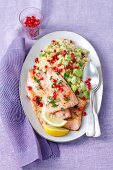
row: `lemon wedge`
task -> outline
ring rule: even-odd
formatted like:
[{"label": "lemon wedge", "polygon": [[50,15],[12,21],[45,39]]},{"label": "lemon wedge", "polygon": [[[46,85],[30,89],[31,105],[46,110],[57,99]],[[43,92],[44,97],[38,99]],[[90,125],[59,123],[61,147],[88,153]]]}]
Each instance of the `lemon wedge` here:
[{"label": "lemon wedge", "polygon": [[48,135],[59,137],[67,135],[69,132],[70,131],[64,128],[61,128],[60,126],[60,128],[49,125],[45,124],[43,124],[43,127],[47,134],[50,134]]},{"label": "lemon wedge", "polygon": [[57,127],[61,127],[65,125],[67,122],[67,121],[57,117],[55,115],[51,114],[48,113],[44,111],[43,113],[42,111],[43,118],[45,121],[46,122],[50,125]]}]

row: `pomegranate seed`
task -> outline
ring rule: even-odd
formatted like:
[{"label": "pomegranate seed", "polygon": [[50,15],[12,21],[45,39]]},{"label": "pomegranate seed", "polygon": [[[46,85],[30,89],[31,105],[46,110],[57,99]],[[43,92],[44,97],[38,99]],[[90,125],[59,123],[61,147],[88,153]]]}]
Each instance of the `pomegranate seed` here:
[{"label": "pomegranate seed", "polygon": [[59,69],[58,70],[59,73],[63,71],[63,69],[61,68]]},{"label": "pomegranate seed", "polygon": [[53,94],[53,98],[54,100],[58,97],[57,96],[56,90]]},{"label": "pomegranate seed", "polygon": [[58,64],[57,67],[60,67],[61,65],[62,64]]},{"label": "pomegranate seed", "polygon": [[40,97],[38,96],[36,96],[31,100],[35,101]]},{"label": "pomegranate seed", "polygon": [[41,102],[39,102],[39,106],[42,107],[43,105],[43,103]]},{"label": "pomegranate seed", "polygon": [[56,53],[56,49],[54,49],[55,54]]},{"label": "pomegranate seed", "polygon": [[84,111],[82,115],[85,116],[88,114],[85,112]]},{"label": "pomegranate seed", "polygon": [[40,80],[44,80],[43,76],[42,78],[41,76]]},{"label": "pomegranate seed", "polygon": [[46,64],[45,66],[46,70],[48,67]]},{"label": "pomegranate seed", "polygon": [[53,79],[53,82],[56,83],[58,81],[55,79]]},{"label": "pomegranate seed", "polygon": [[33,68],[34,69],[38,68],[34,65]]},{"label": "pomegranate seed", "polygon": [[31,73],[35,74],[37,73],[33,70],[33,72]]},{"label": "pomegranate seed", "polygon": [[57,41],[53,40],[52,39],[52,43],[55,43]]},{"label": "pomegranate seed", "polygon": [[35,62],[38,63],[39,61],[38,57],[37,59],[36,57]]},{"label": "pomegranate seed", "polygon": [[56,71],[57,67],[54,66],[52,69]]},{"label": "pomegranate seed", "polygon": [[35,17],[36,16],[30,16],[32,17],[28,16],[27,16],[24,21],[24,25],[27,27],[34,27],[40,24],[40,20]]},{"label": "pomegranate seed", "polygon": [[62,96],[65,98],[68,96],[65,94]]},{"label": "pomegranate seed", "polygon": [[28,90],[31,91],[32,89],[32,87],[31,86],[27,86]]}]

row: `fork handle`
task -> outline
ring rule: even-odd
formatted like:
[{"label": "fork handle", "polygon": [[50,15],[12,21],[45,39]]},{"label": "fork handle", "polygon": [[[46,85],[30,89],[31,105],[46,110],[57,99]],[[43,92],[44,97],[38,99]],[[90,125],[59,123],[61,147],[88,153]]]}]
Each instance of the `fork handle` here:
[{"label": "fork handle", "polygon": [[[94,119],[95,119],[95,134],[94,137],[99,137],[101,135],[100,124],[99,124],[98,114],[97,115],[96,108],[97,108],[97,104],[94,97],[94,99],[92,102],[93,102],[93,114],[94,114]],[[95,96],[94,96],[95,97]]]},{"label": "fork handle", "polygon": [[86,132],[86,136],[94,136],[94,133],[95,125],[93,111],[92,100],[94,96],[94,92],[91,91],[90,94],[90,102],[89,100],[90,108],[88,116],[87,114],[87,119]]},{"label": "fork handle", "polygon": [[99,137],[101,134],[99,122],[98,115],[96,114],[94,114],[95,124],[95,133],[94,137]]}]

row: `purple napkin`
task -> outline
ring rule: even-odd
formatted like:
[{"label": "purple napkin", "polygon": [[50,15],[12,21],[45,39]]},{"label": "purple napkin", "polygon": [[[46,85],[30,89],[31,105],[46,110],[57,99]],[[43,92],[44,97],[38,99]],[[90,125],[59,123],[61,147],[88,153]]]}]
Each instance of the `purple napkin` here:
[{"label": "purple napkin", "polygon": [[35,133],[27,119],[22,108],[19,96],[19,81],[21,69],[26,55],[25,40],[22,38],[18,38],[13,41],[4,57],[2,59],[0,63],[0,116],[2,117],[3,123],[5,127],[13,146],[20,166],[24,166],[38,159],[39,160],[47,159],[47,158],[60,156],[59,155],[59,149],[57,145],[57,144],[48,141],[41,137],[37,134]]}]

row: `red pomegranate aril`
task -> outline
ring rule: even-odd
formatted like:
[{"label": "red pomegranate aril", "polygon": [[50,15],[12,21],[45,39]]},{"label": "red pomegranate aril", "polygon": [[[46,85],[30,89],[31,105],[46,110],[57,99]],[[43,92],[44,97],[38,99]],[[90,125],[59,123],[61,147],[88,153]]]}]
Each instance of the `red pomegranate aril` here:
[{"label": "red pomegranate aril", "polygon": [[88,81],[91,81],[91,78],[88,78]]},{"label": "red pomegranate aril", "polygon": [[57,97],[57,95],[56,90],[53,94],[53,99],[56,99]]},{"label": "red pomegranate aril", "polygon": [[44,77],[41,77],[40,80],[44,80]]},{"label": "red pomegranate aril", "polygon": [[39,59],[37,58],[35,58],[35,62],[38,63],[39,61]]},{"label": "red pomegranate aril", "polygon": [[52,69],[56,71],[57,67],[54,66]]},{"label": "red pomegranate aril", "polygon": [[56,83],[58,81],[55,79],[53,79],[53,82]]},{"label": "red pomegranate aril", "polygon": [[35,74],[36,74],[35,70],[34,69],[32,73]]},{"label": "red pomegranate aril", "polygon": [[62,96],[65,98],[68,96],[65,94]]},{"label": "red pomegranate aril", "polygon": [[59,69],[58,70],[59,73],[63,71],[63,69],[61,68]]},{"label": "red pomegranate aril", "polygon": [[57,41],[53,40],[51,41],[54,43]]},{"label": "red pomegranate aril", "polygon": [[38,68],[34,65],[33,68],[34,69]]},{"label": "red pomegranate aril", "polygon": [[40,20],[34,16],[27,16],[24,21],[25,22],[23,22],[26,27],[34,27],[40,24]]},{"label": "red pomegranate aril", "polygon": [[62,64],[58,64],[57,67],[60,67],[61,65]]},{"label": "red pomegranate aril", "polygon": [[59,91],[63,92],[65,90],[62,88],[60,88]]},{"label": "red pomegranate aril", "polygon": [[54,49],[55,54],[56,53],[56,49]]},{"label": "red pomegranate aril", "polygon": [[82,115],[85,116],[88,114],[85,112],[84,111]]},{"label": "red pomegranate aril", "polygon": [[41,107],[43,106],[43,103],[41,102],[40,101],[38,105]]},{"label": "red pomegranate aril", "polygon": [[40,97],[38,96],[36,96],[31,100],[35,101]]},{"label": "red pomegranate aril", "polygon": [[31,86],[27,86],[28,90],[31,91],[32,91],[32,87]]},{"label": "red pomegranate aril", "polygon": [[48,67],[46,64],[45,66],[46,70]]}]

